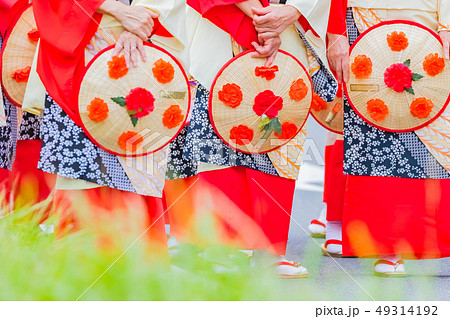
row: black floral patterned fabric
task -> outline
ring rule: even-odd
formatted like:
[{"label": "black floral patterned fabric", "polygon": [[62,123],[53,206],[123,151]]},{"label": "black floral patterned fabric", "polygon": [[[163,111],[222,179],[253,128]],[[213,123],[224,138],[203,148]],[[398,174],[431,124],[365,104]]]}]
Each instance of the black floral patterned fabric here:
[{"label": "black floral patterned fabric", "polygon": [[38,168],[46,172],[74,179],[82,180],[94,183],[100,185],[127,191],[136,192],[124,171],[116,156],[109,153],[101,149],[91,142],[81,128],[75,124],[58,104],[55,103],[51,97],[47,95],[42,126],[41,129],[42,143],[41,156],[38,164]]},{"label": "black floral patterned fabric", "polygon": [[186,140],[188,128],[189,127],[185,126],[178,136],[171,142],[169,150],[168,161],[166,175],[166,180],[172,180],[185,178],[197,175],[197,161],[188,159],[183,156],[183,151]]},{"label": "black floral patterned fabric", "polygon": [[23,112],[23,114],[21,122],[20,130],[18,139],[21,140],[35,140],[40,139],[40,128],[42,120],[42,117],[27,112]]},{"label": "black floral patterned fabric", "polygon": [[14,162],[15,157],[15,153],[17,142],[17,108],[9,102],[9,100],[2,94],[3,102],[4,102],[6,121],[6,126],[0,126],[0,168],[7,169],[11,170]]}]

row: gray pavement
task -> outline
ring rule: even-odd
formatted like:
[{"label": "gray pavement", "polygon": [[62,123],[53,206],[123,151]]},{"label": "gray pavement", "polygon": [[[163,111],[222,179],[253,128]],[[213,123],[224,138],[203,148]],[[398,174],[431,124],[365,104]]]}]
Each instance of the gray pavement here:
[{"label": "gray pavement", "polygon": [[302,280],[288,280],[284,283],[292,293],[291,298],[296,299],[297,292],[301,293],[303,299],[305,295],[312,300],[450,300],[450,259],[405,261],[408,276],[404,278],[397,278],[391,279],[374,277],[373,272],[374,259],[335,259],[321,256],[320,245],[325,240],[309,238],[307,227],[312,219],[318,217],[322,208],[323,168],[320,157],[324,150],[326,132],[314,120],[309,119],[307,124],[309,140],[314,142],[320,152],[320,156],[316,154],[313,147],[309,148],[308,153],[301,171],[301,176],[298,183],[295,196],[287,255],[292,259],[301,262],[310,271],[310,278]]}]

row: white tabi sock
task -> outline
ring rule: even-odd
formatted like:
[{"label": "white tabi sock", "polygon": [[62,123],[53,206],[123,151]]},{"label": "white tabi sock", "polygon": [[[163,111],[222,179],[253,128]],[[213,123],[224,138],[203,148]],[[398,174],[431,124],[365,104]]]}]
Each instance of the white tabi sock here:
[{"label": "white tabi sock", "polygon": [[[328,221],[327,224],[326,240],[332,240],[330,239],[338,240],[342,241],[342,221]],[[342,245],[333,244],[329,244],[327,247],[328,252],[331,253],[341,253],[342,251]]]}]

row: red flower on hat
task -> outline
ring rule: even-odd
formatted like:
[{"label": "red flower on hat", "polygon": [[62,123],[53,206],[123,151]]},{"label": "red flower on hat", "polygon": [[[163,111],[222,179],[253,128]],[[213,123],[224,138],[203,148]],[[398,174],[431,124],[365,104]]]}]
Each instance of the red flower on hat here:
[{"label": "red flower on hat", "polygon": [[383,121],[388,114],[389,114],[389,110],[387,106],[382,100],[378,99],[372,99],[367,102],[367,111],[372,119],[377,122],[382,121]]},{"label": "red flower on hat", "polygon": [[16,70],[12,75],[11,77],[17,82],[19,83],[26,82],[28,81],[31,69],[31,66],[27,66],[27,67],[20,69]]},{"label": "red flower on hat", "polygon": [[266,114],[269,119],[273,119],[277,116],[279,111],[283,108],[283,100],[280,96],[276,96],[273,92],[269,90],[265,90],[257,95],[255,98],[253,108],[254,112],[259,116]]},{"label": "red flower on hat", "polygon": [[136,113],[129,114],[137,118],[141,118],[151,113],[154,109],[154,105],[155,99],[153,95],[147,90],[143,88],[137,87],[139,88],[132,89],[129,93],[125,98],[126,107],[128,111]]},{"label": "red flower on hat", "polygon": [[39,31],[35,28],[34,28],[28,32],[27,35],[30,41],[33,42],[38,42],[40,38],[40,36]]},{"label": "red flower on hat", "polygon": [[423,68],[424,70],[428,75],[433,77],[443,72],[443,71],[445,67],[445,63],[444,58],[440,57],[439,57],[438,53],[431,53],[425,57],[425,59],[423,63]]},{"label": "red flower on hat", "polygon": [[174,128],[178,126],[183,122],[184,118],[182,114],[182,110],[180,109],[179,105],[171,105],[168,109],[167,108],[163,114],[163,118],[162,121],[164,126],[170,129]]},{"label": "red flower on hat", "polygon": [[163,60],[164,59],[158,59],[154,64],[154,66],[152,70],[154,76],[157,80],[159,82],[163,84],[169,83],[170,82],[174,79],[174,75],[175,71],[174,68],[171,63]]},{"label": "red flower on hat", "polygon": [[118,79],[124,76],[128,73],[129,70],[126,63],[125,56],[121,55],[123,56],[113,56],[111,60],[107,62],[108,66],[108,73],[110,78],[113,79]]},{"label": "red flower on hat", "polygon": [[386,85],[391,88],[396,92],[402,92],[406,89],[410,89],[412,85],[412,81],[413,73],[409,67],[401,63],[397,63],[392,65],[385,71],[384,76],[384,80]]},{"label": "red flower on hat", "polygon": [[314,111],[319,112],[323,110],[327,109],[327,102],[323,100],[320,96],[315,93],[313,93],[313,97],[311,107]]},{"label": "red flower on hat", "polygon": [[364,55],[360,55],[356,56],[352,64],[351,65],[351,70],[357,79],[364,79],[369,77],[372,73],[372,66],[373,66],[372,62],[370,58]]},{"label": "red flower on hat", "polygon": [[131,148],[131,152],[136,152],[137,149],[142,143],[144,141],[142,136],[138,133],[132,131],[129,131],[122,133],[118,140],[118,144],[121,149],[126,152],[127,151]]},{"label": "red flower on hat", "polygon": [[303,80],[304,79],[297,79],[291,84],[289,94],[290,98],[295,101],[300,101],[304,99],[307,96],[308,92],[308,88]]},{"label": "red flower on hat", "polygon": [[278,134],[275,130],[274,134],[280,139],[284,140],[293,138],[297,133],[298,132],[298,128],[295,124],[288,122],[284,122],[281,127],[281,134]]},{"label": "red flower on hat", "polygon": [[103,121],[108,117],[109,109],[107,103],[102,99],[95,97],[90,103],[87,107],[88,115],[89,119],[93,121],[98,123]]},{"label": "red flower on hat", "polygon": [[398,33],[396,30],[389,35],[387,35],[387,40],[388,44],[392,51],[394,51],[399,52],[404,50],[408,47],[409,43],[408,38],[407,38],[405,33],[403,32]]},{"label": "red flower on hat", "polygon": [[426,99],[425,97],[422,97],[414,99],[410,106],[410,113],[415,117],[420,118],[418,119],[423,119],[427,118],[430,114],[434,106],[433,102],[430,99]]},{"label": "red flower on hat", "polygon": [[261,77],[264,78],[269,81],[275,78],[275,73],[280,70],[279,69],[277,65],[274,65],[270,67],[264,67],[266,66],[260,67],[256,67],[255,70],[255,74],[257,77]]},{"label": "red flower on hat", "polygon": [[252,141],[254,134],[253,130],[248,127],[244,125],[234,126],[230,131],[230,140],[239,145],[244,145],[248,144]]},{"label": "red flower on hat", "polygon": [[240,87],[237,84],[233,83],[229,84],[229,83],[223,86],[221,91],[218,92],[218,96],[219,100],[223,102],[226,105],[230,107],[234,108],[238,107],[241,103],[243,98],[243,94]]}]

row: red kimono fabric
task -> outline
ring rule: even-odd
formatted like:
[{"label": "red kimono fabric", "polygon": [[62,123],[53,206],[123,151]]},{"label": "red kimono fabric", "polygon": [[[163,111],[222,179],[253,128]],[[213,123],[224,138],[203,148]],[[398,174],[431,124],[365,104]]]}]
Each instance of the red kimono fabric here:
[{"label": "red kimono fabric", "polygon": [[38,162],[40,156],[41,144],[41,140],[19,140],[17,143],[16,158],[12,169],[11,176],[12,189],[14,192],[16,204],[34,204],[43,201],[48,198],[55,185],[56,176],[37,169]]},{"label": "red kimono fabric", "polygon": [[346,23],[347,0],[331,0],[331,4],[329,21],[327,31],[329,33],[341,35],[345,35],[347,30]]},{"label": "red kimono fabric", "polygon": [[[258,42],[256,30],[255,29],[251,18],[249,17],[237,7],[234,4],[242,2],[245,0],[187,0],[187,4],[201,14],[205,18],[209,20],[224,31],[230,34],[237,43],[246,48],[252,48],[251,42]],[[269,6],[269,1],[267,0],[261,0],[262,6]]]},{"label": "red kimono fabric", "polygon": [[371,256],[391,254],[402,254],[404,258],[437,258],[450,256],[450,180],[406,179],[408,178],[386,177],[348,176],[343,222],[343,255]]},{"label": "red kimono fabric", "polygon": [[[199,173],[197,177],[190,178],[184,188],[176,181],[171,182],[165,192],[178,189],[177,194],[181,195],[185,189],[187,197],[181,199],[184,203],[188,197],[193,204],[186,204],[173,205],[169,210],[171,229],[178,240],[191,242],[201,245],[201,238],[194,238],[193,232],[206,221],[210,221],[214,226],[209,235],[216,236],[221,244],[234,246],[243,249],[265,249],[275,254],[285,255],[288,237],[293,198],[295,189],[295,180],[286,179],[243,167],[233,167],[223,169]],[[173,203],[174,194],[166,194],[167,198]],[[186,186],[192,186],[189,191]]]},{"label": "red kimono fabric", "polygon": [[348,176],[343,174],[343,155],[344,153],[342,140],[336,140],[334,144],[326,146],[325,151],[325,170],[324,193],[324,201],[327,205],[327,214],[326,221],[342,221],[344,205],[345,190]]},{"label": "red kimono fabric", "polygon": [[54,198],[53,213],[61,217],[58,232],[59,236],[77,229],[89,230],[97,236],[99,246],[106,249],[123,247],[124,240],[134,240],[141,236],[150,244],[156,253],[162,253],[164,258],[167,253],[167,239],[164,224],[164,207],[162,199],[119,190],[106,187],[99,187],[85,190],[56,190]]},{"label": "red kimono fabric", "polygon": [[19,140],[17,143],[15,160],[11,172],[6,169],[0,169],[0,190],[5,196],[6,203],[10,199],[11,195],[16,208],[25,205],[32,205],[38,203],[47,199],[54,187],[56,176],[49,174],[37,169],[41,147],[41,140]]},{"label": "red kimono fabric", "polygon": [[0,32],[2,37],[5,37],[7,31],[10,27],[11,23],[14,23],[15,19],[16,19],[18,14],[27,6],[29,0],[0,0]]}]

